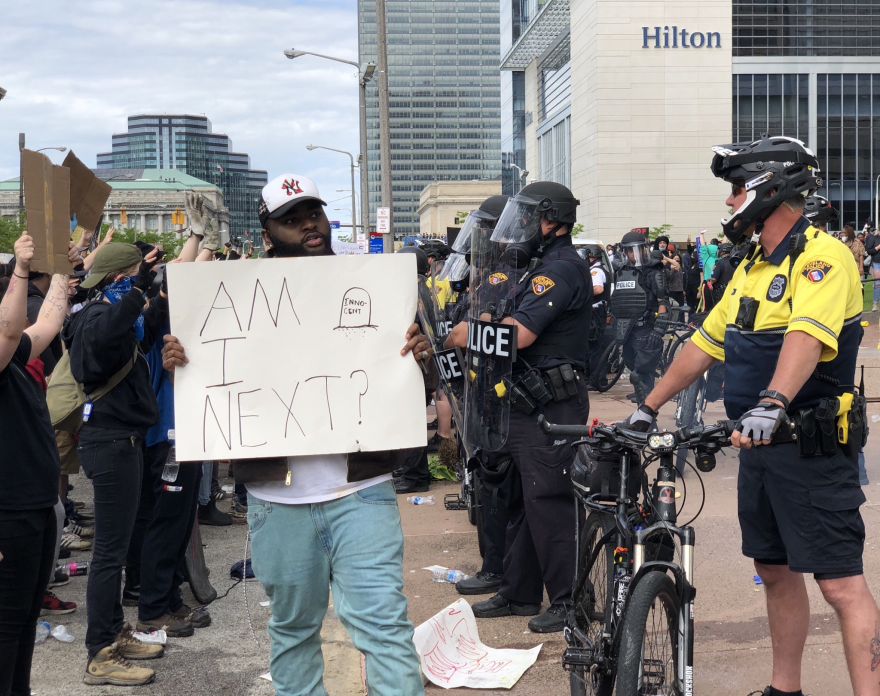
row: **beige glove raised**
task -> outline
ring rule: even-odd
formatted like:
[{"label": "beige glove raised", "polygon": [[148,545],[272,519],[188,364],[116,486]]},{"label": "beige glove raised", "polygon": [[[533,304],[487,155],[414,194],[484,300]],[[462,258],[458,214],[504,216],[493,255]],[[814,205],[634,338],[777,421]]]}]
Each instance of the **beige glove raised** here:
[{"label": "beige glove raised", "polygon": [[186,213],[189,224],[190,233],[200,237],[204,236],[208,220],[208,209],[204,197],[200,194],[193,192],[187,192],[185,195],[185,205]]},{"label": "beige glove raised", "polygon": [[201,247],[203,249],[209,249],[212,251],[216,251],[221,245],[218,221],[216,218],[210,218],[207,223]]}]

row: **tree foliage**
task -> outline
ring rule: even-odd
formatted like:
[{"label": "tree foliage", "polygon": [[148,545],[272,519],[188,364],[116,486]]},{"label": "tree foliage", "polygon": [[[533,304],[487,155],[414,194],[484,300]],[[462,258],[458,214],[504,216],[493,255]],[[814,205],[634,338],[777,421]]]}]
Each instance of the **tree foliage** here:
[{"label": "tree foliage", "polygon": [[13,253],[14,244],[25,228],[25,215],[22,211],[18,218],[12,217],[0,217],[0,253]]},{"label": "tree foliage", "polygon": [[673,224],[665,223],[657,227],[651,228],[649,231],[649,239],[653,240],[660,236],[668,236],[669,233],[673,226]]}]

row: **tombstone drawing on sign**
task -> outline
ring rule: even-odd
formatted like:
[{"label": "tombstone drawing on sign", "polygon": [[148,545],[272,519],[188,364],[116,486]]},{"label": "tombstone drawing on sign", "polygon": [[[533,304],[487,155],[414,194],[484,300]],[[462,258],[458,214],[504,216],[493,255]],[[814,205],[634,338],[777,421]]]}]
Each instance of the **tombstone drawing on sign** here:
[{"label": "tombstone drawing on sign", "polygon": [[372,310],[370,294],[363,288],[355,287],[347,290],[343,297],[340,312],[339,323],[335,330],[341,330],[350,335],[358,333],[363,334],[367,328],[375,330],[377,326],[372,323]]}]

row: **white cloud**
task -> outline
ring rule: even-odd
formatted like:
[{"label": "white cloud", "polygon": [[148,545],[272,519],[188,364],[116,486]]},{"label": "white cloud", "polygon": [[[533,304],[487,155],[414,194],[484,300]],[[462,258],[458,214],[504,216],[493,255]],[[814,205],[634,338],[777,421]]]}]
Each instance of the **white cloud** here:
[{"label": "white cloud", "polygon": [[[206,114],[216,131],[229,135],[236,151],[249,153],[252,167],[269,170],[269,178],[288,170],[314,179],[327,200],[337,188],[350,188],[349,158],[321,150],[306,152],[307,144],[323,145],[358,153],[358,92],[356,68],[308,56],[288,61],[282,51],[290,46],[357,61],[357,0],[290,0],[281,6],[256,2],[143,0],[48,0],[37,3],[5,3],[3,11],[4,37],[0,45],[0,85],[9,92],[0,104],[0,180],[18,175],[18,132],[26,132],[28,147],[68,146],[88,165],[95,166],[97,153],[111,150],[111,134],[127,130],[126,116],[148,112]],[[49,153],[57,163],[64,155]],[[349,216],[337,212],[346,223]]]}]

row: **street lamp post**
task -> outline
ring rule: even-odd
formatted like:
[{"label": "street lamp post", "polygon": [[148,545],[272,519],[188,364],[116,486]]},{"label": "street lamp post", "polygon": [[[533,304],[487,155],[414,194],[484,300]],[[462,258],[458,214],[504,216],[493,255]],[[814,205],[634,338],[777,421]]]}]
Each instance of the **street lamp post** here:
[{"label": "street lamp post", "polygon": [[[283,52],[287,58],[292,59],[305,55],[309,55],[351,65],[358,68],[359,90],[360,142],[360,153],[359,162],[361,169],[361,220],[362,232],[366,235],[369,228],[369,200],[367,154],[366,86],[372,79],[377,65],[372,62],[361,64],[351,61],[334,57],[302,50],[288,49]],[[352,224],[357,228],[354,219]]]},{"label": "street lamp post", "polygon": [[339,153],[349,155],[351,162],[351,204],[352,226],[355,233],[355,237],[354,241],[356,241],[357,218],[355,192],[355,163],[354,156],[349,152],[322,146],[308,145],[307,148],[310,151],[317,149],[323,149]]},{"label": "street lamp post", "polygon": [[516,169],[519,173],[519,186],[516,191],[517,194],[522,187],[523,187],[523,183],[528,175],[530,171],[521,169],[520,167],[515,164],[511,162],[510,167]]}]

